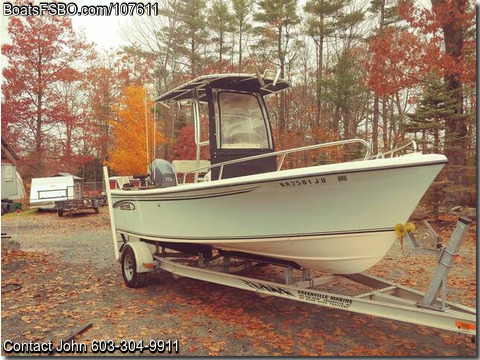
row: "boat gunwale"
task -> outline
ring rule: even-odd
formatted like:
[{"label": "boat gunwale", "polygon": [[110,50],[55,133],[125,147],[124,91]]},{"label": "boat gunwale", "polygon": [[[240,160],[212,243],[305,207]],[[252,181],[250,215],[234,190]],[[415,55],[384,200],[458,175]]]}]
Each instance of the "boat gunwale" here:
[{"label": "boat gunwale", "polygon": [[[401,157],[382,159],[375,159],[358,162],[350,162],[347,164],[358,164],[368,162],[387,162],[387,164],[371,167],[353,167],[349,169],[342,169],[326,171],[319,171],[319,169],[329,165],[321,165],[257,174],[225,179],[195,183],[190,183],[182,185],[165,188],[146,189],[136,190],[111,190],[112,196],[119,197],[143,197],[157,195],[162,195],[192,192],[202,190],[210,190],[228,187],[242,186],[275,182],[301,179],[319,176],[339,175],[346,174],[376,171],[391,170],[406,168],[428,166],[440,165],[448,163],[448,159],[443,155],[439,155],[444,157],[442,160],[428,161],[420,161],[412,163],[388,164],[388,160],[403,158]],[[421,157],[432,155],[436,155],[437,159],[439,154],[420,154]],[[292,174],[292,172],[298,172],[298,170],[304,170],[301,174]],[[330,164],[334,166],[340,164]]]}]

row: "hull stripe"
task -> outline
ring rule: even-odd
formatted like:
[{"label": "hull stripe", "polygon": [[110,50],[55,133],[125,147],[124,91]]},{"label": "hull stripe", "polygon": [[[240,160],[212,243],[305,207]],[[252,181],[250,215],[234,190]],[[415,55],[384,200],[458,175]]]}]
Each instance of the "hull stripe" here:
[{"label": "hull stripe", "polygon": [[[220,197],[236,195],[241,194],[248,193],[260,187],[259,185],[255,187],[242,190],[231,191],[218,193],[208,194],[204,194],[188,196],[168,197],[159,197],[156,195],[151,196],[147,199],[141,199],[140,201],[144,202],[151,201],[171,201],[194,200],[199,200],[203,199]],[[128,199],[123,199],[115,202],[113,205],[114,208],[118,207],[122,203],[128,201],[138,201],[139,199],[130,198]]]},{"label": "hull stripe", "polygon": [[201,237],[182,237],[174,236],[176,237],[162,235],[148,234],[135,232],[128,230],[117,228],[116,230],[122,233],[140,237],[147,237],[151,239],[157,239],[160,241],[167,241],[180,242],[190,241],[199,242],[203,241],[214,242],[222,242],[230,240],[255,241],[272,239],[273,240],[280,238],[286,238],[294,240],[293,238],[313,237],[333,235],[331,236],[340,235],[357,234],[379,232],[389,232],[395,230],[392,228],[370,229],[346,231],[338,231],[314,233],[296,234],[283,234],[250,236],[248,237],[223,236]]}]

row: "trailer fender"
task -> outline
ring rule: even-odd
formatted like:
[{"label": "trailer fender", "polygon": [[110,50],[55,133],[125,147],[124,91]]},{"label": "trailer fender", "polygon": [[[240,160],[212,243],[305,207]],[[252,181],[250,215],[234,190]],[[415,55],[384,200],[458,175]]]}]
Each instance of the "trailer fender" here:
[{"label": "trailer fender", "polygon": [[136,268],[138,273],[150,272],[154,270],[153,264],[154,264],[152,253],[149,247],[146,243],[138,241],[130,242],[122,246],[122,252],[126,250],[128,246],[132,249],[135,256]]}]

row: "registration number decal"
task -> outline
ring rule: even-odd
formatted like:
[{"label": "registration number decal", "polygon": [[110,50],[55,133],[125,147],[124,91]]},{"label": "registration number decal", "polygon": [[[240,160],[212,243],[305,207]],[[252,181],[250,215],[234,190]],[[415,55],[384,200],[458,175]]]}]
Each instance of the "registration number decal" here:
[{"label": "registration number decal", "polygon": [[320,178],[311,179],[297,180],[293,180],[281,182],[279,183],[281,187],[292,187],[299,186],[314,185],[319,184],[326,183],[326,178],[322,177]]}]

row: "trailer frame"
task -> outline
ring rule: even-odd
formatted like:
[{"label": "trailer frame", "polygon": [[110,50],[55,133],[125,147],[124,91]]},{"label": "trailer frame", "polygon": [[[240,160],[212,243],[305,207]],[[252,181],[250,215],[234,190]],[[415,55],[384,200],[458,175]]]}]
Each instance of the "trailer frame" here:
[{"label": "trailer frame", "polygon": [[69,199],[57,201],[54,202],[54,210],[56,210],[59,217],[61,217],[66,213],[72,214],[80,212],[86,210],[93,210],[97,215],[99,212],[99,202],[98,198],[94,197],[90,198],[91,197],[83,197],[80,199]]},{"label": "trailer frame", "polygon": [[[156,270],[163,270],[178,276],[186,277],[255,292],[267,296],[273,296],[326,307],[374,316],[447,330],[476,336],[476,310],[469,307],[440,299],[436,299],[431,307],[420,306],[426,294],[422,292],[369,274],[361,273],[350,275],[329,275],[312,278],[308,277],[308,269],[304,269],[301,280],[287,284],[238,275],[231,273],[252,267],[252,263],[247,262],[228,272],[224,272],[225,268],[216,270],[209,266],[201,267],[195,267],[179,263],[179,258],[153,255]],[[320,287],[340,278],[345,278],[354,283],[371,288],[371,290],[354,296],[341,293],[322,290]],[[286,283],[293,278],[291,267],[285,267],[285,274]]]}]

